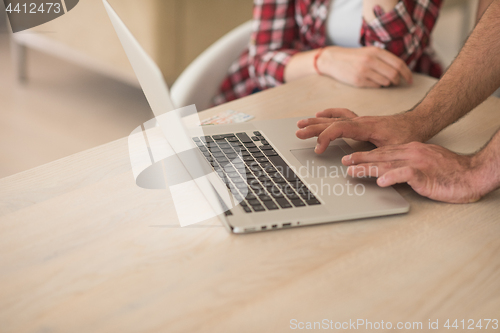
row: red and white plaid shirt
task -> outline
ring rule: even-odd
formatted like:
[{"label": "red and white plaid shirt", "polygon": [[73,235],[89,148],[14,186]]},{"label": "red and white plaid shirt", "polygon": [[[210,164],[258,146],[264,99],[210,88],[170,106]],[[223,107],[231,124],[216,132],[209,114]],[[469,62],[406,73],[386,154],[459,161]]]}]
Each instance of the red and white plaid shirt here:
[{"label": "red and white plaid shirt", "polygon": [[[296,53],[326,46],[326,21],[329,11],[330,0],[254,0],[253,21],[253,30],[248,48],[244,51],[238,60],[233,63],[220,88],[220,92],[214,99],[214,104],[221,104],[250,94],[255,91],[267,89],[282,84],[284,80],[284,69],[291,57]],[[376,19],[369,23],[363,20],[360,36],[361,45],[368,46],[373,45],[388,50],[405,61],[411,70],[439,78],[443,71],[430,46],[430,34],[439,14],[439,10],[443,0],[401,0],[392,11],[385,13],[378,5],[374,10]]]}]

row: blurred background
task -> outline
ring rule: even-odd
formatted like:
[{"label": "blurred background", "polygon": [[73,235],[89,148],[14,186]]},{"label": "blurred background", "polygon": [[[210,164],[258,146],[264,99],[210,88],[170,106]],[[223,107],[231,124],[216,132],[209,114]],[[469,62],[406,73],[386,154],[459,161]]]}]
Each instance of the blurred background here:
[{"label": "blurred background", "polygon": [[[153,116],[107,16],[101,0],[82,0],[75,8],[62,17],[37,27],[13,35],[10,31],[2,1],[0,5],[0,178],[8,176],[96,146],[125,137],[135,128]],[[173,83],[186,66],[208,47],[226,33],[252,17],[252,0],[110,0],[111,4],[146,50],[159,65],[169,85]],[[433,44],[444,64],[448,66],[460,49],[475,21],[476,0],[446,0],[433,35]]]}]

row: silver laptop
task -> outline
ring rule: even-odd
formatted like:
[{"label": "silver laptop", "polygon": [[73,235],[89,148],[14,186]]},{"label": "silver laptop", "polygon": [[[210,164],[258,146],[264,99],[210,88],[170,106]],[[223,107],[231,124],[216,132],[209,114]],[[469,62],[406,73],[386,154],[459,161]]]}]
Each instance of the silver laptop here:
[{"label": "silver laptop", "polygon": [[346,174],[347,168],[341,164],[342,157],[354,151],[343,139],[334,140],[323,155],[314,154],[315,139],[301,140],[295,136],[297,118],[263,121],[225,125],[200,126],[199,122],[184,121],[197,116],[194,107],[174,110],[170,100],[168,88],[158,67],[139,44],[106,0],[102,1],[157,120],[163,134],[175,153],[164,160],[167,182],[171,189],[177,184],[194,183],[215,213],[231,233],[246,233],[388,215],[408,212],[409,204],[392,188],[379,188],[373,178],[354,179]]}]

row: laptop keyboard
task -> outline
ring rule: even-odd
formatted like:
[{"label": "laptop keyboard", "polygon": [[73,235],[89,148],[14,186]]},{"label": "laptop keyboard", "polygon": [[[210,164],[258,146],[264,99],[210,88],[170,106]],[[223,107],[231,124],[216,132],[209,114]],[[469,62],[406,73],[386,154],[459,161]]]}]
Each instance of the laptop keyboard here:
[{"label": "laptop keyboard", "polygon": [[313,194],[259,132],[255,131],[251,138],[245,133],[234,133],[209,136],[194,137],[193,140],[213,168],[231,191],[240,204],[243,210],[247,213],[286,209],[294,207],[304,207],[321,204]]}]

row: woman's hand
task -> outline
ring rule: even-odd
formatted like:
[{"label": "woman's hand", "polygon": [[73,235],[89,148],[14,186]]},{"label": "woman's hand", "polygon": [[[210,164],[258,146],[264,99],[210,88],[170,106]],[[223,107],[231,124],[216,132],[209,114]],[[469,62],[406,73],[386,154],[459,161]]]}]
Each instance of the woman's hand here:
[{"label": "woman's hand", "polygon": [[399,85],[403,78],[407,83],[412,83],[412,75],[411,71],[403,60],[388,51],[372,46],[357,48],[346,48],[335,46],[330,46],[323,51],[317,61],[318,68],[321,73],[336,79],[344,83],[357,87],[368,87],[373,88],[386,87],[392,85]]}]

